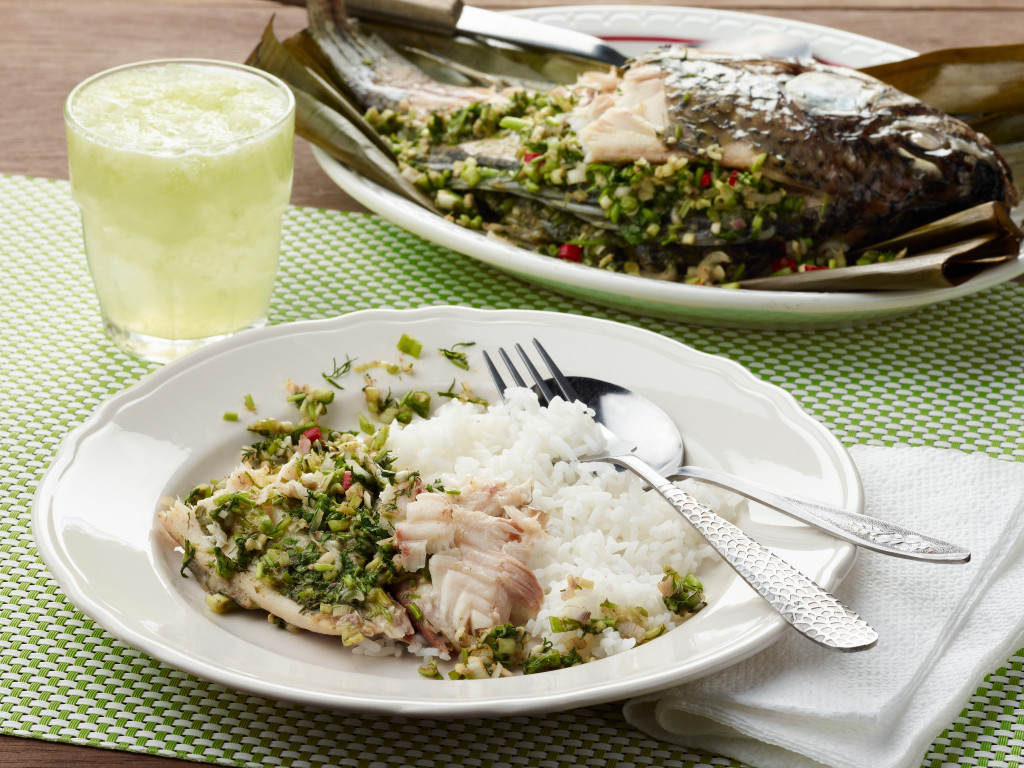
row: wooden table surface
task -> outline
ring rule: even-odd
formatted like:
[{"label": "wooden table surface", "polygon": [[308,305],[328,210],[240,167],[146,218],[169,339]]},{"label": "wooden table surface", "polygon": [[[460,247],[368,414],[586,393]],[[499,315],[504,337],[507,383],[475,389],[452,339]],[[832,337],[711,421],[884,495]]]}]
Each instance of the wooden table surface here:
[{"label": "wooden table surface", "polygon": [[[278,34],[284,36],[305,27],[305,9],[294,4],[253,0],[0,0],[0,50],[4,54],[0,87],[0,173],[67,179],[67,171],[62,114],[62,101],[75,84],[91,74],[119,64],[150,58],[188,56],[243,61],[273,13]],[[969,45],[1017,43],[1024,39],[1024,0],[717,0],[713,7],[796,19],[870,36],[919,51]],[[125,768],[156,768],[183,761],[9,737],[0,737],[0,767],[35,768],[62,765]],[[360,207],[337,188],[317,166],[305,141],[298,141],[293,196],[294,204],[357,211]],[[497,10],[546,5],[594,4],[594,0],[475,0],[472,4]]]}]

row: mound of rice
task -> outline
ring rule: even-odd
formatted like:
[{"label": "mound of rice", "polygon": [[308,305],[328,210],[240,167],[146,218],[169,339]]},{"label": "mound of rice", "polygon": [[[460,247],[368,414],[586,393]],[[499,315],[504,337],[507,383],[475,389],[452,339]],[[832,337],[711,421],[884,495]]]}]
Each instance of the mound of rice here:
[{"label": "mound of rice", "polygon": [[[668,504],[633,475],[603,463],[579,463],[578,458],[600,453],[606,444],[589,410],[581,404],[555,400],[549,408],[541,407],[530,389],[509,389],[505,402],[486,407],[452,400],[427,420],[418,420],[399,430],[393,426],[389,443],[396,456],[396,468],[418,470],[427,482],[439,481],[453,489],[475,480],[501,480],[511,485],[527,484],[533,489],[532,505],[548,514],[547,534],[535,548],[529,563],[546,595],[538,616],[526,626],[533,635],[547,638],[562,652],[578,646],[578,632],[552,633],[548,617],[577,617],[585,612],[599,618],[603,601],[646,610],[649,626],[676,627],[683,619],[667,610],[657,587],[667,565],[682,575],[693,571],[700,578],[700,565],[715,552]],[[679,485],[724,517],[734,519],[741,502],[720,490],[687,481]],[[636,641],[608,628],[587,649],[595,659],[635,647]],[[594,583],[592,588],[567,590],[570,577]]]}]

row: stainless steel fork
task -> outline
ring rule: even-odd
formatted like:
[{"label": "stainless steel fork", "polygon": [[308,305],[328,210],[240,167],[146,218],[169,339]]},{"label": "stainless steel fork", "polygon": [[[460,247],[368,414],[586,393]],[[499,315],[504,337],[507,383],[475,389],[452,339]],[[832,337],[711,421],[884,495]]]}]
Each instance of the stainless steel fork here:
[{"label": "stainless steel fork", "polygon": [[[634,446],[626,445],[600,421],[609,443],[608,454],[585,459],[619,465],[641,477],[705,538],[751,587],[797,630],[820,645],[842,651],[866,650],[877,643],[877,633],[859,616],[826,591],[771,550],[750,538],[744,532],[680,489],[630,452]],[[550,373],[554,389],[549,385],[519,343],[515,347],[529,373],[542,404],[548,405],[557,395],[569,401],[579,400],[571,384],[535,338],[534,344]],[[507,387],[491,357],[485,351],[484,359],[495,385],[502,397]],[[498,352],[517,386],[528,386],[506,351],[500,347]]]}]

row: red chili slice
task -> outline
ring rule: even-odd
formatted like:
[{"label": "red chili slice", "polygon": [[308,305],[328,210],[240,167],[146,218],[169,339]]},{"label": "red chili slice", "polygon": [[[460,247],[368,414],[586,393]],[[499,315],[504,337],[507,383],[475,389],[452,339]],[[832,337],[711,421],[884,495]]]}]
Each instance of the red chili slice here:
[{"label": "red chili slice", "polygon": [[542,153],[525,152],[523,159],[524,164],[528,163],[537,158],[542,156]]},{"label": "red chili slice", "polygon": [[701,186],[706,187],[710,185],[711,181],[711,175],[709,171],[705,171],[702,176],[700,182]]},{"label": "red chili slice", "polygon": [[772,264],[772,271],[777,272],[786,269],[795,270],[797,266],[797,262],[791,257],[782,257],[775,260]]},{"label": "red chili slice", "polygon": [[303,436],[307,438],[311,443],[322,439],[322,434],[318,427],[312,427],[304,432]]},{"label": "red chili slice", "polygon": [[557,254],[557,257],[563,260],[574,262],[582,262],[582,250],[580,246],[574,244],[566,243],[559,247]]},{"label": "red chili slice", "polygon": [[738,179],[739,171],[733,170],[730,174],[728,180],[728,184],[732,187],[734,187]]}]

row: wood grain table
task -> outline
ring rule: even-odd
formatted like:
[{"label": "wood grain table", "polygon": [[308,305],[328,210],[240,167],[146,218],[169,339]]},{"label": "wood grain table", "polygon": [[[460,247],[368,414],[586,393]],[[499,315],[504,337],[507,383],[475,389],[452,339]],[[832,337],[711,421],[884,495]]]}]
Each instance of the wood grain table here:
[{"label": "wood grain table", "polygon": [[[3,62],[0,79],[0,173],[67,179],[67,165],[62,116],[63,99],[74,85],[91,74],[119,64],[150,58],[188,56],[242,61],[247,56],[273,13],[278,34],[284,36],[305,27],[305,9],[295,4],[253,0],[0,0],[0,50]],[[870,36],[919,51],[966,45],[1017,43],[1024,39],[1024,0],[718,0],[713,7],[796,19]],[[115,768],[156,768],[183,761],[9,737],[0,737],[0,766],[22,768],[58,766],[111,766]],[[361,210],[322,173],[304,140],[298,141],[292,203],[341,210]],[[498,10],[544,5],[573,4],[573,0],[476,0],[477,5]]]}]

